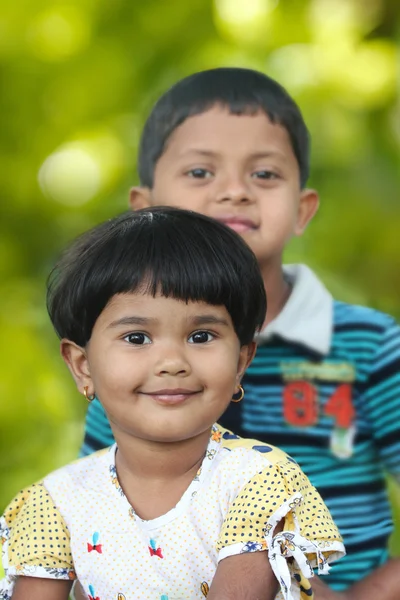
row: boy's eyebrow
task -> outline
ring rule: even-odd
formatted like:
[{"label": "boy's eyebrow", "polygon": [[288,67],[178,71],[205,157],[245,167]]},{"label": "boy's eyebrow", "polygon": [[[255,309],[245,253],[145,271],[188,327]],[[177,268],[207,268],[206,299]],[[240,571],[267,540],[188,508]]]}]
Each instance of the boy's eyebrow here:
[{"label": "boy's eyebrow", "polygon": [[125,316],[110,323],[107,328],[114,328],[119,326],[132,325],[148,325],[155,321],[155,319],[136,316]]},{"label": "boy's eyebrow", "polygon": [[[250,159],[269,158],[276,158],[285,159],[284,153],[278,150],[274,150],[266,150],[255,152],[250,154],[248,158]],[[188,155],[193,154],[208,157],[216,157],[220,154],[215,151],[198,148],[190,148],[180,153],[180,158],[184,158]]]},{"label": "boy's eyebrow", "polygon": [[271,158],[269,157],[285,159],[285,154],[282,152],[278,150],[264,150],[266,151],[261,151],[250,154],[249,158],[253,159],[264,158]]}]

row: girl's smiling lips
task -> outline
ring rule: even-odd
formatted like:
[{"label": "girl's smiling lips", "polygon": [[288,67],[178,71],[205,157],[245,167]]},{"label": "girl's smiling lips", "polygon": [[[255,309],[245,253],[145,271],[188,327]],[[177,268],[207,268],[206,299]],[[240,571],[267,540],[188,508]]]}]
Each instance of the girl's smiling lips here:
[{"label": "girl's smiling lips", "polygon": [[144,395],[150,396],[160,403],[169,405],[182,403],[183,402],[194,395],[200,393],[202,390],[192,390],[184,388],[167,388],[148,392],[138,392]]},{"label": "girl's smiling lips", "polygon": [[256,224],[252,220],[247,218],[243,216],[235,215],[223,215],[216,217],[216,221],[217,220],[230,228],[238,233],[242,233],[247,231],[256,229]]}]

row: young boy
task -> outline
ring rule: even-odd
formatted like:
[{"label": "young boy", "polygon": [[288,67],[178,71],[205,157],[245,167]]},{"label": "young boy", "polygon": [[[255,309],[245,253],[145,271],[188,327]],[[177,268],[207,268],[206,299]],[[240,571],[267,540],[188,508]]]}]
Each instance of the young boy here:
[{"label": "young boy", "polygon": [[[244,378],[245,401],[231,407],[221,420],[223,425],[241,435],[276,444],[295,457],[321,493],[342,533],[348,555],[332,571],[328,579],[331,591],[318,583],[314,586],[317,598],[375,599],[390,600],[398,597],[400,586],[400,560],[388,560],[388,539],[393,529],[385,482],[385,469],[400,480],[400,403],[396,387],[400,382],[400,330],[391,317],[373,310],[336,301],[309,268],[302,265],[282,267],[282,256],[285,245],[293,235],[301,235],[318,208],[318,193],[305,187],[309,172],[309,136],[299,109],[290,97],[277,83],[260,73],[243,69],[216,69],[195,74],[179,82],[158,101],[144,128],[139,155],[140,186],[131,191],[131,207],[135,209],[148,205],[167,205],[191,209],[217,219],[238,232],[254,251],[259,262],[268,296],[268,311],[255,360]],[[111,431],[99,404],[95,402],[89,407],[83,455],[113,443]]]}]

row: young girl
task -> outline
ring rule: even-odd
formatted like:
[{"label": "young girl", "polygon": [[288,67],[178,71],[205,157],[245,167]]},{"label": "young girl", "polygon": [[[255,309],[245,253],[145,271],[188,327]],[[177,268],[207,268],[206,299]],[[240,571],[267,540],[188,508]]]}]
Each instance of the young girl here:
[{"label": "young girl", "polygon": [[240,438],[215,424],[230,402],[244,398],[240,380],[254,353],[253,336],[265,320],[266,298],[255,255],[235,233],[216,221],[188,211],[154,208],[124,215],[96,227],[76,241],[54,269],[48,288],[48,312],[61,341],[61,353],[79,389],[89,402],[98,396],[111,423],[116,442],[115,446],[53,472],[41,481],[20,492],[6,510],[0,526],[6,576],[0,587],[0,600],[67,600],[74,579],[78,579],[88,600],[188,600],[206,598],[213,600],[272,600],[279,588],[285,600],[312,597],[307,578],[313,575],[312,567],[327,573],[327,563],[345,552],[338,532],[321,498],[292,458],[272,446]]}]

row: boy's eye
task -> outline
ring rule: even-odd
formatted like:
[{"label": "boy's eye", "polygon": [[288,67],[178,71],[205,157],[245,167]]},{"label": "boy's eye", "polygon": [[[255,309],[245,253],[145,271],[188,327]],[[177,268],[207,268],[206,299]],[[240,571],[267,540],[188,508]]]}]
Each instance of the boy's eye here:
[{"label": "boy's eye", "polygon": [[253,178],[263,179],[266,180],[275,179],[279,176],[277,174],[271,171],[267,170],[261,170],[254,172],[252,175]]},{"label": "boy's eye", "polygon": [[208,170],[203,168],[195,168],[188,171],[187,174],[190,177],[200,179],[204,179],[212,177],[212,173]]},{"label": "boy's eye", "polygon": [[149,337],[143,333],[139,332],[135,332],[127,335],[122,339],[126,340],[129,344],[138,345],[142,345],[151,343],[151,341]]},{"label": "boy's eye", "polygon": [[201,344],[206,343],[211,341],[215,338],[214,337],[210,332],[206,331],[198,331],[194,333],[188,338],[190,344],[191,343],[196,344]]}]

